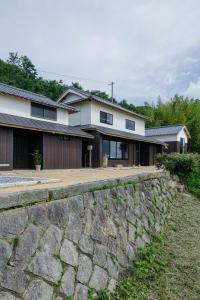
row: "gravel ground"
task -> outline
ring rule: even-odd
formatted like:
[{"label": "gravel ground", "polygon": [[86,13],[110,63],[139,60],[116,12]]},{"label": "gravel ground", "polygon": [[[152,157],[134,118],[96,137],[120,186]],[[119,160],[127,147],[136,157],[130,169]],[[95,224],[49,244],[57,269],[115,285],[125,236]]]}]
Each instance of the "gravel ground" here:
[{"label": "gravel ground", "polygon": [[[117,178],[127,176],[135,175],[143,173],[150,173],[158,171],[153,165],[149,167],[133,167],[111,168],[105,168],[107,169],[100,168],[94,169],[96,168],[90,169],[75,169],[53,170],[43,170],[39,172],[31,170],[24,170],[4,171],[0,172],[0,177],[7,177],[30,178],[37,178],[47,179],[47,183],[41,182],[44,184],[39,184],[31,185],[31,181],[27,182],[26,186],[20,185],[4,188],[0,188],[0,195],[10,193],[29,190],[31,189],[50,188],[55,188],[75,184],[113,178]],[[30,187],[28,184],[30,183]]]}]

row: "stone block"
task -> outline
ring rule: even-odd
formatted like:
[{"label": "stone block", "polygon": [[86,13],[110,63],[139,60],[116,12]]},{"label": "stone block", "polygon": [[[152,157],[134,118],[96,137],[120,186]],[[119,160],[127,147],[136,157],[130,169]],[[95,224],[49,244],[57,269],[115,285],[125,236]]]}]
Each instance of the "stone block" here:
[{"label": "stone block", "polygon": [[80,214],[78,213],[79,212],[75,213],[72,212],[68,214],[68,218],[65,229],[65,237],[70,240],[71,240],[76,243],[78,243],[79,240],[81,235],[83,223],[83,219],[82,221]]},{"label": "stone block", "polygon": [[90,209],[90,210],[94,210],[95,206],[94,203],[95,203],[94,199],[93,194],[92,192],[86,192],[85,194],[84,192],[83,199],[84,207]]},{"label": "stone block", "polygon": [[87,254],[93,254],[94,243],[92,239],[91,240],[90,236],[83,234],[82,234],[80,239],[79,242],[79,247],[81,250],[83,252]]},{"label": "stone block", "polygon": [[88,288],[86,286],[79,283],[78,283],[76,287],[75,294],[76,299],[79,300],[87,300],[88,298]]},{"label": "stone block", "polygon": [[62,292],[68,297],[73,295],[74,294],[75,284],[75,273],[76,275],[74,268],[70,266],[68,266],[67,269],[64,274],[62,278],[61,289]]},{"label": "stone block", "polygon": [[117,284],[117,281],[116,280],[112,278],[113,279],[110,279],[108,286],[108,290],[112,293],[113,293]]},{"label": "stone block", "polygon": [[108,269],[109,276],[117,280],[119,276],[119,271],[120,267],[115,257],[113,256],[108,255],[107,260],[107,271]]},{"label": "stone block", "polygon": [[7,264],[7,262],[10,258],[12,254],[12,250],[10,244],[9,244],[6,242],[2,240],[0,240],[0,272],[1,270],[1,269],[5,267]]},{"label": "stone block", "polygon": [[86,208],[85,210],[84,225],[84,233],[88,235],[92,234],[91,233],[92,227],[93,218],[92,216],[92,212],[91,210]]},{"label": "stone block", "polygon": [[28,220],[28,216],[26,210],[21,208],[13,210],[10,211],[7,211],[0,213],[0,236],[6,237],[7,239],[11,239],[15,237],[16,235],[20,235],[24,230],[26,226]]},{"label": "stone block", "polygon": [[97,266],[95,266],[94,269],[92,276],[90,280],[89,285],[90,287],[96,289],[97,291],[103,289],[105,289],[107,286],[108,280],[108,276],[107,272],[103,269]]},{"label": "stone block", "polygon": [[26,229],[23,234],[24,235],[20,236],[19,242],[19,246],[16,248],[16,252],[14,260],[15,260],[15,265],[16,265],[22,269],[26,267],[31,256],[36,250],[37,247],[42,233],[41,229],[36,226],[32,224],[30,224]]},{"label": "stone block", "polygon": [[58,200],[47,204],[47,211],[48,217],[51,223],[58,226],[65,227],[68,220],[69,216],[66,212],[68,211],[68,203],[67,199],[63,199],[65,200]]},{"label": "stone block", "polygon": [[88,282],[92,273],[92,262],[90,258],[88,256],[81,254],[79,258],[79,263],[77,275],[77,280],[82,283],[85,284]]},{"label": "stone block", "polygon": [[76,247],[73,242],[70,241],[66,239],[64,239],[60,252],[60,256],[62,261],[72,266],[78,266],[78,252]]},{"label": "stone block", "polygon": [[53,255],[59,253],[61,245],[61,241],[63,236],[63,230],[59,229],[60,228],[54,225],[50,225],[43,236],[40,242],[40,244],[44,251]]},{"label": "stone block", "polygon": [[107,264],[107,247],[104,247],[106,246],[100,244],[96,244],[95,246],[93,259],[93,263],[101,267],[104,267],[105,268]]},{"label": "stone block", "polygon": [[21,270],[15,267],[7,266],[6,268],[2,269],[0,275],[0,279],[1,287],[8,289],[19,294],[23,294],[28,284],[28,281],[29,279],[25,273]]},{"label": "stone block", "polygon": [[46,204],[42,203],[44,204],[40,204],[33,206],[32,206],[28,208],[28,212],[29,222],[31,222],[38,226],[42,226],[42,228],[46,229],[46,228],[49,224],[48,214],[47,213]]},{"label": "stone block", "polygon": [[60,261],[53,256],[48,253],[49,252],[41,251],[43,252],[38,252],[33,258],[29,266],[29,271],[36,275],[37,275],[49,281],[50,282],[57,282],[60,278],[62,271],[62,267]]},{"label": "stone block", "polygon": [[24,294],[23,300],[51,300],[53,296],[53,287],[48,284],[45,282],[39,279],[36,279],[31,282]]}]

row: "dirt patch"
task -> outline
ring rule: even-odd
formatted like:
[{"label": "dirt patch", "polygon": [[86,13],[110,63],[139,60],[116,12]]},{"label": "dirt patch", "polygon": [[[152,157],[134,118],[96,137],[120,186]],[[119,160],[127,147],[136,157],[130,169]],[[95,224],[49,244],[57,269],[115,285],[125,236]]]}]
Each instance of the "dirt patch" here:
[{"label": "dirt patch", "polygon": [[2,189],[0,187],[0,195],[2,194],[21,191],[42,188],[49,188],[65,186],[75,184],[94,181],[108,179],[113,178],[117,178],[131,175],[135,175],[143,173],[151,173],[157,171],[155,167],[137,167],[127,168],[109,168],[105,169],[101,168],[95,169],[76,169],[54,170],[46,170],[39,172],[28,170],[17,170],[10,172],[0,172],[0,176],[11,176],[32,177],[36,177],[54,179],[58,180],[58,182],[54,183],[53,182],[40,185],[38,184],[33,186],[29,186],[23,187],[25,186],[10,187]]}]

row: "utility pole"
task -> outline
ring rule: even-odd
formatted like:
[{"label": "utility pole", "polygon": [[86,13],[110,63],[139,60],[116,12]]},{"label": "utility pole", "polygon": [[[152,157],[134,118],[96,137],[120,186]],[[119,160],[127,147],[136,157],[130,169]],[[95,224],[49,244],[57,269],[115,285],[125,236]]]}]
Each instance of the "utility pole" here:
[{"label": "utility pole", "polygon": [[109,83],[111,84],[107,84],[111,86],[111,97],[113,103],[113,90],[114,82]]}]

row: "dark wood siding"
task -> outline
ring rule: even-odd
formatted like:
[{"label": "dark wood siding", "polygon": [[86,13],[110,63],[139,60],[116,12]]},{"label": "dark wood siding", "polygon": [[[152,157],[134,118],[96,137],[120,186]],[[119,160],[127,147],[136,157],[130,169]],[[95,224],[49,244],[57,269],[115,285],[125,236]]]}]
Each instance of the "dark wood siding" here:
[{"label": "dark wood siding", "polygon": [[150,159],[150,144],[141,142],[140,145],[140,165],[143,166],[148,166],[150,162],[149,157]]},{"label": "dark wood siding", "polygon": [[174,141],[170,142],[166,142],[168,145],[168,149],[166,149],[167,154],[168,153],[175,152],[179,152],[180,154],[180,142]]},{"label": "dark wood siding", "polygon": [[34,150],[38,149],[42,155],[42,134],[41,132],[25,130],[21,129],[13,129],[13,159],[13,168],[16,169],[25,169],[34,168],[33,160],[31,154]]},{"label": "dark wood siding", "polygon": [[54,134],[45,134],[47,133],[43,134],[43,168],[46,169],[54,169],[77,168],[81,168],[82,166],[82,141],[80,138],[70,137],[66,137]]},{"label": "dark wood siding", "polygon": [[[11,170],[13,167],[13,132],[12,128],[0,127],[0,165],[0,170]],[[1,166],[4,164],[8,164],[8,166]]]}]

